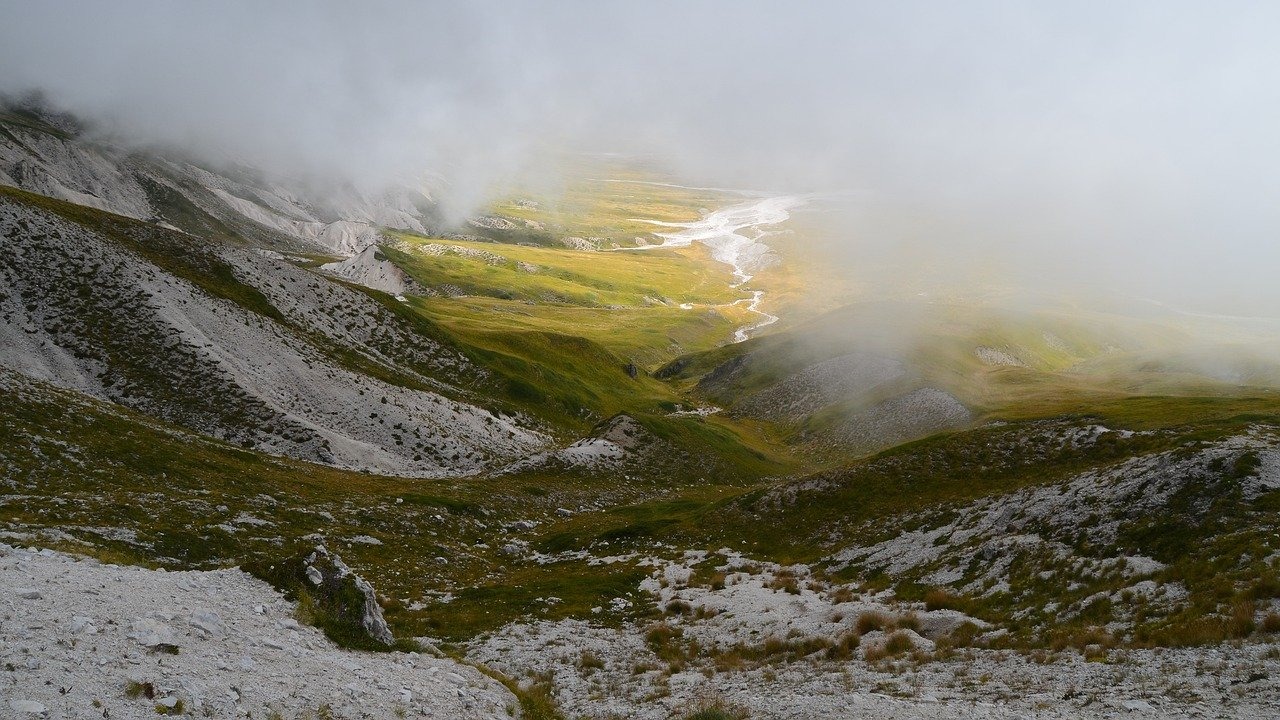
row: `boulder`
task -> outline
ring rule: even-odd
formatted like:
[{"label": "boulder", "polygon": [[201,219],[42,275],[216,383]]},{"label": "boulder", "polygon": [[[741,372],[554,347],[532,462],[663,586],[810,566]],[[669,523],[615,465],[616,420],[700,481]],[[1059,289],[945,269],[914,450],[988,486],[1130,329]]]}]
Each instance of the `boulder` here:
[{"label": "boulder", "polygon": [[[372,586],[348,567],[337,555],[332,553],[323,545],[319,545],[303,562],[306,576],[323,596],[317,599],[323,604],[327,598],[338,598],[342,593],[343,586],[350,585],[363,600],[363,607],[358,609],[361,626],[371,639],[378,643],[389,646],[394,644],[395,640],[384,618]],[[338,611],[349,612],[355,608],[341,607]],[[316,582],[317,575],[321,581]]]},{"label": "boulder", "polygon": [[143,618],[134,621],[128,636],[144,646],[154,649],[163,646],[173,647],[177,645],[172,627],[152,618]]},{"label": "boulder", "polygon": [[192,612],[190,623],[192,626],[202,631],[207,635],[211,637],[220,637],[224,635],[226,631],[225,625],[217,613],[206,609],[198,609]]}]

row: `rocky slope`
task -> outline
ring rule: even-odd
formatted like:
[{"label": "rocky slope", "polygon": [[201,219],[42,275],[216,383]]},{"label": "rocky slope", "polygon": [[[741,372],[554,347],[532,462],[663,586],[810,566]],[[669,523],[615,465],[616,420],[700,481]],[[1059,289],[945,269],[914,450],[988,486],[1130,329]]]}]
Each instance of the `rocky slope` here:
[{"label": "rocky slope", "polygon": [[413,319],[397,312],[393,302],[347,287],[276,257],[77,207],[12,193],[0,197],[0,339],[0,363],[31,376],[113,401],[247,447],[332,465],[406,475],[434,476],[472,472],[512,460],[544,447],[548,438],[525,420],[478,407],[467,388],[484,383],[486,375],[449,344],[426,335]]},{"label": "rocky slope", "polygon": [[344,279],[359,285],[398,296],[413,294],[425,295],[435,293],[421,286],[406,273],[383,255],[377,246],[369,246],[354,256],[341,261],[321,265],[322,270],[336,277]]},{"label": "rocky slope", "polygon": [[[1010,583],[1027,584],[1029,571],[1047,573],[1057,584],[1080,585],[1112,572],[1130,583],[1105,595],[1119,607],[1122,594],[1155,594],[1170,603],[1186,596],[1186,589],[1173,584],[1163,588],[1148,579],[1166,569],[1165,563],[1144,555],[1125,554],[1143,544],[1134,536],[1152,517],[1170,517],[1174,511],[1187,511],[1195,526],[1207,521],[1217,503],[1236,494],[1242,503],[1253,503],[1280,488],[1280,450],[1274,433],[1256,426],[1244,434],[1201,446],[1195,452],[1185,449],[1141,455],[1104,468],[1075,475],[1063,481],[977,501],[958,508],[946,523],[925,519],[919,527],[873,545],[844,548],[832,557],[835,568],[855,565],[899,578],[916,577],[927,586],[955,585],[960,592],[991,595],[1012,590]],[[1115,431],[1096,425],[1080,429],[1063,439],[1087,446]],[[1090,597],[1062,608],[1052,607],[1038,611],[1058,616],[1075,612],[1099,598]],[[821,484],[787,489],[797,503],[805,492],[821,492]],[[1154,544],[1146,549],[1169,556],[1169,548]],[[1269,602],[1257,619],[1273,609]]]},{"label": "rocky slope", "polygon": [[241,237],[266,246],[279,246],[350,256],[377,242],[381,226],[423,233],[433,221],[433,201],[424,190],[399,189],[371,197],[348,187],[319,192],[299,182],[292,186],[264,179],[252,169],[228,163],[229,170],[216,170],[197,164],[178,153],[153,149],[141,153],[92,138],[75,121],[40,107],[12,103],[0,106],[0,184],[14,186],[51,197],[179,229],[201,236]]},{"label": "rocky slope", "polygon": [[[678,551],[660,542],[634,546],[598,541],[588,546],[595,563],[635,564],[649,573],[637,586],[646,600],[621,594],[592,611],[603,618],[621,601],[654,609],[622,623],[592,619],[512,623],[469,644],[470,657],[520,677],[553,670],[563,707],[588,716],[677,717],[702,703],[743,710],[749,717],[806,718],[835,716],[904,718],[1269,717],[1280,711],[1273,700],[1280,657],[1280,534],[1280,442],[1273,425],[1246,418],[1171,429],[1130,432],[1076,419],[993,425],[912,444],[853,466],[781,483],[699,516],[697,529],[665,535],[664,539],[728,540],[750,550]],[[780,563],[767,557],[809,557],[812,561]]]},{"label": "rocky slope", "polygon": [[470,656],[515,676],[553,673],[561,704],[573,715],[663,720],[705,705],[743,712],[747,717],[804,720],[823,717],[934,718],[1242,718],[1271,717],[1280,711],[1276,696],[1280,656],[1269,642],[1196,649],[1114,651],[1105,662],[1090,662],[1078,654],[1018,654],[969,644],[996,635],[988,624],[953,610],[929,610],[924,603],[898,601],[891,593],[853,592],[829,583],[806,567],[757,562],[727,549],[713,554],[694,551],[678,562],[649,561],[653,574],[640,585],[667,611],[661,621],[617,627],[577,620],[513,625],[471,644]]},{"label": "rocky slope", "polygon": [[158,713],[220,718],[317,715],[338,718],[509,718],[518,700],[499,683],[462,664],[418,653],[363,653],[337,649],[318,629],[297,622],[299,609],[267,585],[235,569],[206,572],[167,572],[103,564],[45,550],[37,552],[0,545],[0,663],[6,670],[0,678],[0,716],[15,718],[154,718]]}]

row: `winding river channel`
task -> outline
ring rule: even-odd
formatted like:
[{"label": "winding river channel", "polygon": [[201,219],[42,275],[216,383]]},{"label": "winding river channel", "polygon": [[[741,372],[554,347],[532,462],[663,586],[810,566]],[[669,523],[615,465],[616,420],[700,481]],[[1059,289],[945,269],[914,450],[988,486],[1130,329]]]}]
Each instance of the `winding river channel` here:
[{"label": "winding river channel", "polygon": [[[790,219],[790,210],[805,204],[805,199],[794,196],[775,196],[738,203],[709,213],[698,221],[679,223],[650,220],[645,221],[671,230],[653,232],[663,242],[626,250],[644,250],[689,246],[696,242],[708,246],[714,259],[732,266],[734,288],[742,288],[767,261],[773,250],[761,240],[778,231],[769,229]],[[746,341],[755,332],[776,322],[779,318],[760,309],[765,291],[747,289],[753,296],[734,302],[746,306],[747,310],[759,316],[758,320],[735,330],[734,342]]]}]

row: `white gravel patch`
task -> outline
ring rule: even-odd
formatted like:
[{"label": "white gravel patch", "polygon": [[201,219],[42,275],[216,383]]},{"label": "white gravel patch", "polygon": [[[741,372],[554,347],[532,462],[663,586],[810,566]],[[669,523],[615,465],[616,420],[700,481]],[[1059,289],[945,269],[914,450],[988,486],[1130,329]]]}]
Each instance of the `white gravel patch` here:
[{"label": "white gravel patch", "polygon": [[[227,718],[280,716],[291,718],[327,707],[335,718],[476,718],[509,718],[518,701],[504,687],[471,667],[417,653],[367,653],[338,649],[318,630],[295,621],[295,606],[266,584],[237,569],[202,572],[169,572],[103,564],[50,551],[23,550],[0,544],[0,718],[156,718],[157,706],[172,707],[180,701],[186,712],[197,717]],[[129,683],[150,684],[154,697],[126,697]]]}]

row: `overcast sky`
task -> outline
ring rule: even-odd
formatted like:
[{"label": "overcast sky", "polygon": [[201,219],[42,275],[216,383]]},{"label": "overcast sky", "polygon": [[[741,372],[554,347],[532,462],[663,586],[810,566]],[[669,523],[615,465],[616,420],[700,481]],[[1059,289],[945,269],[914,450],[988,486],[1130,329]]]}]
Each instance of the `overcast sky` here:
[{"label": "overcast sky", "polygon": [[239,157],[278,172],[343,177],[370,187],[433,170],[450,179],[455,207],[472,206],[497,180],[542,170],[543,151],[564,147],[651,155],[688,180],[802,192],[839,192],[855,199],[842,217],[841,242],[847,259],[924,252],[976,264],[998,262],[1024,283],[1043,275],[1066,285],[1091,283],[1243,314],[1280,310],[1280,235],[1280,3],[1134,2],[742,2],[358,3],[0,2],[0,91],[43,88],[56,102],[134,137]]}]

